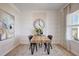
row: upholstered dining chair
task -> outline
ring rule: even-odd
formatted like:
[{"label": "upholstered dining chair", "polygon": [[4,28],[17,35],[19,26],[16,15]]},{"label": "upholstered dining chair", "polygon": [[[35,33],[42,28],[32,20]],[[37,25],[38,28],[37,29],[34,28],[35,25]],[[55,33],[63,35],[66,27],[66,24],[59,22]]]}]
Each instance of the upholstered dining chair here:
[{"label": "upholstered dining chair", "polygon": [[[49,45],[51,48],[52,50],[52,44],[51,44],[53,36],[51,35],[46,36],[51,40],[49,44]],[[47,43],[44,43],[45,48],[44,51],[46,51],[47,47]]]},{"label": "upholstered dining chair", "polygon": [[29,50],[31,47],[31,40],[33,36],[34,35],[30,35],[28,36],[30,44]]},{"label": "upholstered dining chair", "polygon": [[50,46],[52,50],[52,44],[51,44],[53,36],[51,35],[46,36],[51,40],[50,42]]},{"label": "upholstered dining chair", "polygon": [[28,36],[30,44],[29,50],[32,46],[36,47],[36,52],[37,50],[37,44],[35,43],[31,43],[31,39],[33,38],[33,35],[30,35]]}]

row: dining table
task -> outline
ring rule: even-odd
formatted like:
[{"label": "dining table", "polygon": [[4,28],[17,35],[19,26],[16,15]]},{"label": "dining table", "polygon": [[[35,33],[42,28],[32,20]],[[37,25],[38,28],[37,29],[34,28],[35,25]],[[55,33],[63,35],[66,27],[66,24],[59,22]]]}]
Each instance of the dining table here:
[{"label": "dining table", "polygon": [[37,44],[46,44],[47,47],[46,50],[49,55],[50,51],[50,40],[47,36],[43,35],[33,35],[32,39],[31,40],[31,45],[32,43],[31,48],[31,52],[33,55],[34,51],[36,45],[37,47]]}]

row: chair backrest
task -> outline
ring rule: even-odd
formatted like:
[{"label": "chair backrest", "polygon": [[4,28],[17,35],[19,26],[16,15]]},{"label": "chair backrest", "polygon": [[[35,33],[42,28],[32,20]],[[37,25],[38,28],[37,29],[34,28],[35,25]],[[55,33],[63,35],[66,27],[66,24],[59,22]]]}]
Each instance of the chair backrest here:
[{"label": "chair backrest", "polygon": [[53,36],[51,35],[46,36],[51,40],[52,40]]},{"label": "chair backrest", "polygon": [[31,38],[32,40],[33,35],[29,35],[28,37],[30,42]]}]

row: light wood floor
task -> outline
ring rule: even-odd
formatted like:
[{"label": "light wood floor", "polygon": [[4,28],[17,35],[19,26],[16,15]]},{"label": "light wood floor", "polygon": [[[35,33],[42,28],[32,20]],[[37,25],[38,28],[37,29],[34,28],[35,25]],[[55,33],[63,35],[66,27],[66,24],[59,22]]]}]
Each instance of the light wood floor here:
[{"label": "light wood floor", "polygon": [[32,55],[31,54],[30,50],[29,49],[29,45],[20,45],[18,46],[12,50],[12,51],[5,55],[7,56],[73,56],[73,54],[67,51],[61,47],[57,45],[53,45],[53,50],[52,48],[49,55],[45,52],[44,53],[44,48],[43,47],[41,48],[38,47],[38,51],[36,51],[38,52],[34,51],[35,53]]}]

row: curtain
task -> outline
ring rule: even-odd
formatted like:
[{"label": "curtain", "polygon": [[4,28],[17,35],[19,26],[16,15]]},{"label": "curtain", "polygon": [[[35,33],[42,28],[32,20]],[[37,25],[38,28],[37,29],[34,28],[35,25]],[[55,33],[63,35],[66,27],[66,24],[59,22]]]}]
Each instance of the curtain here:
[{"label": "curtain", "polygon": [[69,4],[63,9],[62,10],[61,15],[62,13],[61,17],[63,25],[62,23],[61,27],[62,25],[62,29],[60,30],[64,31],[62,33],[62,38],[63,36],[62,41],[62,45],[65,47],[63,48],[67,48],[68,45],[67,44],[66,35],[70,35],[66,33],[68,30],[66,27],[68,26],[66,26],[67,22],[66,24],[67,20],[66,22],[67,18],[67,15],[71,13],[71,4]]},{"label": "curtain", "polygon": [[68,51],[69,50],[71,49],[70,41],[69,40],[71,39],[71,35],[72,31],[70,30],[73,28],[69,27],[68,26],[69,18],[68,17],[71,12],[71,4],[68,4],[64,9],[64,15],[65,25],[64,23],[65,27],[65,44],[64,44]]}]

